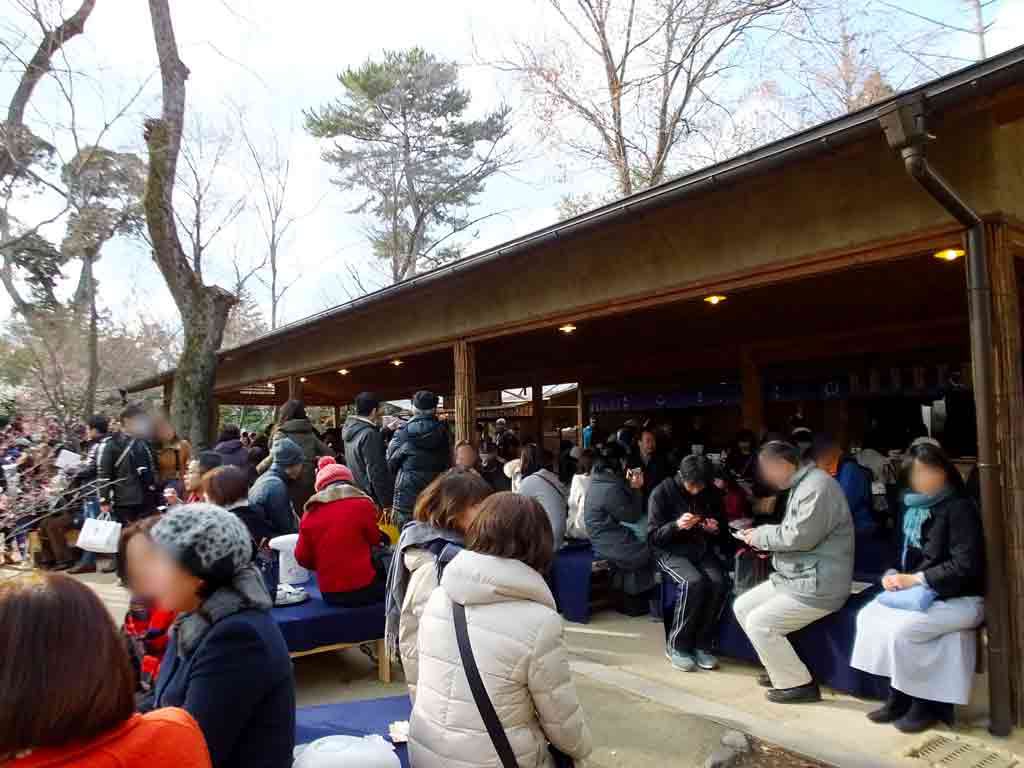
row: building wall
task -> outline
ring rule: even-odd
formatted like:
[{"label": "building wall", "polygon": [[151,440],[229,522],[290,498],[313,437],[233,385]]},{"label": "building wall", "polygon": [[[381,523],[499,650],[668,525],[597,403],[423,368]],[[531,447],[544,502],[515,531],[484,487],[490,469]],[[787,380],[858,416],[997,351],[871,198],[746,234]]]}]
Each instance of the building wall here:
[{"label": "building wall", "polygon": [[[223,363],[218,370],[217,389],[226,389],[255,381],[351,363],[392,352],[414,353],[416,349],[491,330],[704,283],[713,290],[715,279],[760,270],[831,251],[841,250],[950,224],[949,216],[911,181],[879,130],[877,137],[814,160],[803,161],[732,188],[723,188],[525,253],[505,258],[332,320],[319,323],[314,332]],[[1006,205],[1020,205],[1020,167],[1024,157],[1019,124],[997,127],[986,111],[949,118],[934,128],[939,137],[930,150],[934,163],[958,190],[982,212],[996,212]]]}]

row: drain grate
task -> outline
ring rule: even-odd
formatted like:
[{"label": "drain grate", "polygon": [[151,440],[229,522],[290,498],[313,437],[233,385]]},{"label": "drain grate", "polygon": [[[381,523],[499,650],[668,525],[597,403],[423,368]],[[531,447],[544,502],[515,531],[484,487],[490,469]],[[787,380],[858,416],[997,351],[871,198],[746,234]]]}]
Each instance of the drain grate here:
[{"label": "drain grate", "polygon": [[942,736],[933,736],[919,747],[911,751],[909,756],[926,762],[934,768],[1011,768],[1022,766],[1021,762],[1016,755],[991,749],[979,744],[964,740]]}]

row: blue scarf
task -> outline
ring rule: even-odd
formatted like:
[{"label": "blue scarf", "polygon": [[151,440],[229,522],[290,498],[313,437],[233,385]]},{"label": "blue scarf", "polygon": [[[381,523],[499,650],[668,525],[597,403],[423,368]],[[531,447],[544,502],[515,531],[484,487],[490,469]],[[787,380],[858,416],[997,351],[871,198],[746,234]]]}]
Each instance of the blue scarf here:
[{"label": "blue scarf", "polygon": [[921,549],[921,535],[924,524],[931,518],[932,508],[953,495],[953,489],[948,486],[935,495],[920,494],[911,492],[904,495],[905,511],[903,521],[903,541],[902,562],[905,570],[907,553],[911,547]]}]

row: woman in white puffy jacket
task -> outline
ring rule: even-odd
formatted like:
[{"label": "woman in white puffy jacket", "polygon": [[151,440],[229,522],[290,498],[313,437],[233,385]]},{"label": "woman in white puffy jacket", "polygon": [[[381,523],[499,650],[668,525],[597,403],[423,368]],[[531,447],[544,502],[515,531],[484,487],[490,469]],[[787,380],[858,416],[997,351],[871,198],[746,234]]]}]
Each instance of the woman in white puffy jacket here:
[{"label": "woman in white puffy jacket", "polygon": [[438,585],[436,559],[448,545],[461,549],[465,532],[472,520],[478,506],[493,490],[474,470],[454,468],[437,477],[417,498],[413,521],[403,529],[392,560],[388,581],[386,609],[386,643],[392,658],[400,657],[411,698],[415,702],[418,673],[417,643],[421,616],[432,593]]},{"label": "woman in white puffy jacket", "polygon": [[490,496],[481,506],[466,536],[466,548],[445,567],[440,586],[430,597],[420,622],[418,690],[410,724],[410,757],[413,768],[492,768],[501,764],[473,698],[462,664],[453,623],[453,601],[465,606],[470,641],[483,682],[521,768],[551,768],[554,764],[548,746],[555,748],[581,765],[591,753],[591,738],[570,672],[561,619],[543,575],[553,559],[553,534],[545,511],[535,500],[508,491]]}]

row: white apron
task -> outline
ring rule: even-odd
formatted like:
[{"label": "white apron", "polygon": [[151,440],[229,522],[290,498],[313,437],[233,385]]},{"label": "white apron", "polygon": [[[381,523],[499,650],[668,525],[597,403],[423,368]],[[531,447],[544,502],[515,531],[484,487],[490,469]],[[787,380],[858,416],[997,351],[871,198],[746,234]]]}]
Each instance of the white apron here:
[{"label": "white apron", "polygon": [[966,705],[969,701],[976,661],[976,629],[984,620],[984,602],[982,597],[962,597],[946,600],[936,600],[926,612],[889,608],[873,601],[858,613],[856,637],[850,666],[869,673],[890,678],[892,687],[913,697],[939,702]]}]

